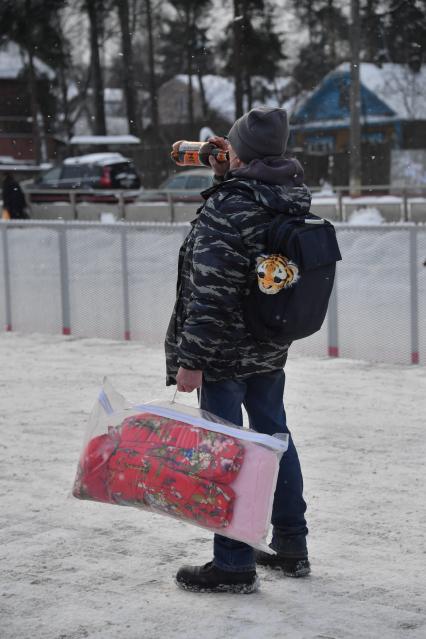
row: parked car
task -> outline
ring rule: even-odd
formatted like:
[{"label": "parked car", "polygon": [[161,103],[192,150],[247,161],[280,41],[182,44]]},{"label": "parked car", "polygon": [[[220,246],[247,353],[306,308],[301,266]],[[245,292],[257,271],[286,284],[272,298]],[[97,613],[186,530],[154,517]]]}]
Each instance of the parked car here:
[{"label": "parked car", "polygon": [[186,190],[199,190],[201,191],[212,186],[213,172],[209,169],[194,169],[181,172],[177,174],[170,176],[159,186],[159,190],[163,191]]},{"label": "parked car", "polygon": [[168,194],[172,194],[174,201],[188,202],[201,200],[200,192],[212,186],[213,182],[213,172],[209,169],[195,169],[185,170],[174,175],[169,176],[158,188],[158,190],[141,193],[138,199],[144,201],[167,201]]},{"label": "parked car", "polygon": [[[38,189],[43,190],[67,190],[78,189],[99,191],[104,190],[136,190],[140,188],[141,182],[133,162],[119,153],[109,153],[105,152],[67,158],[59,165],[39,176],[32,182],[25,184],[26,190]],[[69,201],[68,194],[38,194],[31,194],[31,201],[35,203],[51,201]],[[102,195],[97,193],[92,195],[86,194],[77,196],[79,201],[116,202],[118,198],[113,194]],[[134,201],[134,197],[125,197],[126,201]]]}]

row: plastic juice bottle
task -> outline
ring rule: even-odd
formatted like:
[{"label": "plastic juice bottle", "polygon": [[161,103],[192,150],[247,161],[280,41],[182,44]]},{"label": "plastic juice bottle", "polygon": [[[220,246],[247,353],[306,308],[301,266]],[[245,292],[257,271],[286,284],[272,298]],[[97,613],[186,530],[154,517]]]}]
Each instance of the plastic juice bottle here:
[{"label": "plastic juice bottle", "polygon": [[200,166],[204,165],[210,168],[209,159],[208,161],[209,155],[213,155],[218,162],[224,162],[228,160],[229,156],[228,152],[216,146],[210,142],[204,142],[180,140],[173,144],[171,153],[171,157],[178,166]]}]

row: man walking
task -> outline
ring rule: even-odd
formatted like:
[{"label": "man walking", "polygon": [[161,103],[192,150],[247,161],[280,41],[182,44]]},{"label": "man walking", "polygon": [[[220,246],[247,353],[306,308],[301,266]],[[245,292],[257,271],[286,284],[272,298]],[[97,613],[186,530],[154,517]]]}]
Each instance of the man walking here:
[{"label": "man walking", "polygon": [[[311,194],[303,182],[303,169],[297,160],[284,158],[289,132],[286,110],[277,108],[259,107],[242,116],[233,125],[226,140],[222,138],[212,138],[213,143],[229,150],[229,163],[219,163],[210,155],[210,162],[215,172],[215,186],[203,193],[205,202],[180,250],[177,299],[166,337],[167,384],[177,384],[178,391],[189,392],[199,388],[200,408],[242,426],[242,406],[246,408],[251,428],[265,434],[288,433],[283,399],[285,376],[283,371],[289,345],[256,341],[247,329],[244,321],[243,300],[248,291],[250,273],[254,271],[257,259],[265,252],[268,228],[276,215],[282,213],[301,215],[309,212]],[[271,546],[278,554],[272,555],[255,550],[246,544],[215,534],[213,561],[203,566],[183,566],[176,575],[177,584],[186,590],[216,592],[254,592],[257,588],[256,563],[280,569],[285,576],[302,577],[310,573],[306,542],[307,530],[305,518],[306,505],[303,499],[303,481],[297,453],[290,435],[288,449],[281,461],[272,514],[273,534]]]}]

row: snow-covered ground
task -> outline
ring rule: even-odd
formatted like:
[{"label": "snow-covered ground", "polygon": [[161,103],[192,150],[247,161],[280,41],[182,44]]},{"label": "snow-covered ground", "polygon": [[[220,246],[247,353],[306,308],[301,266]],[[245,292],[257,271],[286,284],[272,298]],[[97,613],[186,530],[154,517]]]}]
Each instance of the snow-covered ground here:
[{"label": "snow-covered ground", "polygon": [[[202,529],[151,513],[77,500],[70,493],[86,422],[103,376],[107,374],[118,390],[134,401],[173,396],[173,390],[164,388],[164,364],[161,350],[132,342],[4,333],[0,335],[0,423],[1,529],[0,533],[1,581],[0,615],[2,639],[118,639],[205,639],[284,639],[421,639],[426,635],[425,462],[426,368],[382,365],[341,359],[313,359],[291,356],[287,368],[286,408],[304,471],[310,531],[309,543],[313,572],[309,579],[291,581],[260,568],[261,592],[252,596],[198,595],[177,590],[172,578],[181,563],[208,561],[211,557],[210,534]],[[194,402],[194,397],[179,399]]]}]

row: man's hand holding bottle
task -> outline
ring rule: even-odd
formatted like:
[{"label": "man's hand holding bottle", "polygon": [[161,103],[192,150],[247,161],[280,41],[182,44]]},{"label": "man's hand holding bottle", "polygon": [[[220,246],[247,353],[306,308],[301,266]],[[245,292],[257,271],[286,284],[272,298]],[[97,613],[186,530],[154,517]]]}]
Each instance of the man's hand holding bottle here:
[{"label": "man's hand holding bottle", "polygon": [[[229,169],[229,160],[218,162],[213,155],[209,155],[209,162],[214,171],[214,174],[219,177],[223,177],[227,173]],[[224,150],[224,151],[228,151],[229,147],[229,143],[225,138],[218,136],[213,136],[208,139],[208,142],[212,143],[217,147]]]}]

